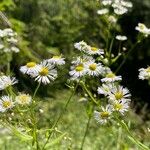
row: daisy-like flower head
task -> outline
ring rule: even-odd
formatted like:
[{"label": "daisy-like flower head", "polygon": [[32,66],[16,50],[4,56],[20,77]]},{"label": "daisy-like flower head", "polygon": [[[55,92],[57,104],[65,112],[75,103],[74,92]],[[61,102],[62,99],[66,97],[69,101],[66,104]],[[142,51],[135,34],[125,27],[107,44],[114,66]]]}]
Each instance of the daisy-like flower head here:
[{"label": "daisy-like flower head", "polygon": [[95,61],[93,57],[92,56],[82,55],[84,56],[80,56],[76,58],[76,59],[71,62],[71,63],[75,65],[84,63],[85,64],[90,61]]},{"label": "daisy-like flower head", "polygon": [[106,108],[102,107],[101,106],[102,111],[101,112],[95,111],[94,112],[95,119],[99,122],[98,123],[102,124],[106,124],[107,122],[111,117],[112,109],[110,105],[107,105]]},{"label": "daisy-like flower head", "polygon": [[98,16],[99,15],[103,15],[108,13],[110,11],[106,8],[102,9],[101,9],[97,11]]},{"label": "daisy-like flower head", "polygon": [[111,94],[111,91],[114,86],[115,85],[110,83],[104,84],[104,82],[100,88],[99,86],[97,90],[98,94],[106,95],[105,96],[109,95],[110,92]]},{"label": "daisy-like flower head", "polygon": [[121,76],[117,76],[112,72],[111,71],[106,73],[104,78],[101,79],[102,82],[110,82],[121,81],[122,79],[122,77]]},{"label": "daisy-like flower head", "polygon": [[145,38],[146,37],[149,35],[150,35],[150,29],[146,27],[143,23],[138,23],[138,26],[135,27],[136,30],[143,34],[144,34]]},{"label": "daisy-like flower head", "polygon": [[21,93],[17,96],[16,96],[15,100],[17,101],[15,102],[21,105],[29,105],[31,102],[32,101],[32,97],[28,94],[21,94]]},{"label": "daisy-like flower head", "polygon": [[103,68],[101,64],[102,63],[97,63],[93,61],[91,61],[87,63],[86,66],[87,70],[87,74],[91,76],[99,76],[103,70]]},{"label": "daisy-like flower head", "polygon": [[40,67],[41,69],[40,65],[39,65],[34,62],[29,62],[24,66],[22,66],[21,65],[20,70],[23,74],[33,75],[37,73],[38,71],[39,73]]},{"label": "daisy-like flower head", "polygon": [[86,50],[90,49],[90,47],[86,42],[82,41],[79,42],[74,44],[74,47],[79,50],[82,51],[88,51]]},{"label": "daisy-like flower head", "polygon": [[71,71],[69,73],[71,77],[72,75],[72,79],[76,79],[81,77],[85,75],[86,75],[87,71],[87,69],[83,63],[79,63],[79,64],[74,65],[71,67]]},{"label": "daisy-like flower head", "polygon": [[14,85],[14,84],[18,83],[18,82],[15,77],[13,77],[2,75],[4,76],[0,76],[0,90],[3,90],[10,86]]},{"label": "daisy-like flower head", "polygon": [[91,48],[86,51],[85,52],[90,55],[103,55],[104,54],[104,50],[102,49],[101,49],[94,47],[89,47]]},{"label": "daisy-like flower head", "polygon": [[2,96],[0,99],[0,112],[5,112],[7,110],[12,108],[13,106],[14,108],[14,104],[11,97],[7,96]]},{"label": "daisy-like flower head", "polygon": [[149,80],[150,78],[150,67],[146,68],[147,69],[143,68],[139,69],[139,77],[138,75],[139,79],[143,80],[147,79],[145,80]]},{"label": "daisy-like flower head", "polygon": [[122,100],[120,101],[114,101],[114,103],[112,105],[112,110],[115,111],[119,112],[123,115],[125,115],[123,114],[129,110],[129,102],[125,101],[127,100]]},{"label": "daisy-like flower head", "polygon": [[126,36],[118,35],[117,34],[116,39],[120,41],[124,41],[128,39],[127,38]]},{"label": "daisy-like flower head", "polygon": [[51,82],[49,81],[54,81],[57,77],[57,70],[53,67],[55,66],[51,64],[46,61],[42,61],[44,62],[41,62],[39,71],[34,74],[31,75],[34,77],[36,77],[35,80],[36,81],[40,82],[38,83],[48,84]]},{"label": "daisy-like flower head", "polygon": [[109,93],[108,97],[111,102],[124,100],[128,102],[132,101],[131,100],[131,95],[128,89],[127,88],[123,88],[123,86],[113,86],[115,87],[111,89],[111,93]]},{"label": "daisy-like flower head", "polygon": [[58,55],[60,56],[54,56],[50,59],[47,60],[48,62],[55,65],[55,64],[58,65],[64,65],[65,63],[64,59],[66,59],[61,56],[63,55]]}]

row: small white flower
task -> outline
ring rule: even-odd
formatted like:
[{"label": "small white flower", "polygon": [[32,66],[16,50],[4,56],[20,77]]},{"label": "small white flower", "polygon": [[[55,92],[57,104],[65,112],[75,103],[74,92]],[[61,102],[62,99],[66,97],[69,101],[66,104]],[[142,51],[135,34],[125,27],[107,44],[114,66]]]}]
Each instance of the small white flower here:
[{"label": "small white flower", "polygon": [[124,41],[128,39],[127,38],[126,36],[118,35],[117,34],[116,39],[120,41]]},{"label": "small white flower", "polygon": [[66,59],[62,57],[62,55],[59,56],[54,56],[50,59],[47,60],[48,62],[55,65],[55,64],[58,65],[64,65],[65,63],[64,59]]},{"label": "small white flower", "polygon": [[107,84],[102,84],[102,86],[100,88],[99,86],[97,90],[98,94],[102,94],[106,96],[109,94],[114,86],[114,84],[109,83]]},{"label": "small white flower", "polygon": [[14,84],[18,83],[18,82],[15,77],[13,77],[2,75],[4,76],[0,76],[0,90],[3,90],[10,86],[14,85]]},{"label": "small white flower", "polygon": [[88,62],[86,65],[87,69],[87,74],[91,76],[98,76],[102,73],[103,69],[102,65],[100,64],[102,63],[95,63],[94,61],[90,61],[92,62]]},{"label": "small white flower", "polygon": [[117,18],[111,15],[108,17],[108,20],[112,23],[116,23],[117,22]]},{"label": "small white flower", "polygon": [[19,48],[18,48],[14,46],[13,45],[10,49],[11,51],[16,53],[20,52]]},{"label": "small white flower", "polygon": [[108,97],[111,102],[124,100],[128,102],[132,101],[131,100],[131,95],[128,89],[127,88],[123,88],[123,86],[113,86],[115,87],[111,89],[111,92],[110,92]]},{"label": "small white flower", "polygon": [[112,0],[103,0],[102,3],[104,6],[111,5],[112,4]]},{"label": "small white flower", "polygon": [[29,105],[31,102],[32,101],[32,97],[28,94],[21,94],[21,93],[17,96],[16,96],[15,100],[17,101],[15,102],[21,105]]},{"label": "small white flower", "polygon": [[20,71],[24,74],[33,75],[39,72],[40,68],[41,68],[40,65],[39,65],[34,62],[28,62],[25,66],[21,66],[20,69]]},{"label": "small white flower", "polygon": [[114,13],[118,15],[122,15],[128,12],[128,9],[124,7],[121,6],[119,7],[114,8]]},{"label": "small white flower", "polygon": [[121,5],[128,8],[132,8],[133,6],[132,2],[128,2],[123,0],[119,2],[121,3]]},{"label": "small white flower", "polygon": [[110,105],[107,105],[106,108],[102,107],[101,106],[102,111],[101,112],[95,111],[94,110],[94,115],[95,119],[99,122],[98,123],[102,124],[106,124],[111,117],[112,109]]},{"label": "small white flower", "polygon": [[104,54],[104,50],[102,49],[100,49],[95,47],[91,47],[86,51],[84,52],[90,55],[100,55]]},{"label": "small white flower", "polygon": [[120,76],[116,76],[114,73],[110,72],[106,74],[104,78],[101,79],[102,82],[110,82],[121,81],[122,79],[122,77]]},{"label": "small white flower", "polygon": [[139,69],[139,77],[138,75],[139,79],[143,80],[147,79],[145,80],[149,80],[150,78],[150,67],[146,68],[143,68]]},{"label": "small white flower", "polygon": [[110,11],[106,8],[102,9],[101,9],[97,11],[97,14],[102,15],[106,14]]},{"label": "small white flower", "polygon": [[46,62],[48,61],[45,61],[41,62],[39,71],[34,73],[35,74],[31,74],[31,76],[36,77],[35,80],[36,81],[40,82],[38,83],[48,84],[51,82],[49,81],[54,81],[57,77],[57,70],[53,67],[55,66]]},{"label": "small white flower", "polygon": [[87,73],[87,69],[83,63],[75,65],[74,64],[71,68],[71,71],[69,73],[71,77],[72,75],[72,79],[76,79],[83,76]]},{"label": "small white flower", "polygon": [[121,113],[123,115],[125,115],[123,114],[129,110],[129,102],[125,101],[127,100],[122,100],[120,101],[114,101],[114,103],[112,105],[112,109],[113,111],[117,111]]},{"label": "small white flower", "polygon": [[90,48],[89,44],[88,46],[86,42],[82,41],[79,42],[74,44],[74,47],[79,50],[82,51],[87,51],[89,48],[90,50]]},{"label": "small white flower", "polygon": [[2,96],[0,99],[0,112],[5,112],[7,110],[12,108],[13,106],[14,108],[14,104],[11,97],[7,96]]},{"label": "small white flower", "polygon": [[149,34],[150,36],[150,29],[146,27],[143,23],[138,23],[138,26],[135,27],[135,29],[143,34],[144,34],[144,35],[146,38]]}]

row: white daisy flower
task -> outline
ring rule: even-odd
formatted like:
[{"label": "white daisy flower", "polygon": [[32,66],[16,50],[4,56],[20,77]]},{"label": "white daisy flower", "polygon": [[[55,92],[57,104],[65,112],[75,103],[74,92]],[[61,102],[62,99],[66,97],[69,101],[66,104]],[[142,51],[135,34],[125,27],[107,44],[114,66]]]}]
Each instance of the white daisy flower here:
[{"label": "white daisy flower", "polygon": [[17,95],[15,99],[16,103],[17,103],[21,105],[29,105],[31,103],[32,99],[32,97],[28,94],[21,94],[21,92],[18,96]]},{"label": "white daisy flower", "polygon": [[112,91],[111,90],[114,86],[115,85],[110,83],[106,84],[103,83],[101,87],[98,87],[97,91],[99,95],[100,94],[105,95],[105,96],[110,95],[108,94]]},{"label": "white daisy flower", "polygon": [[33,74],[32,75],[37,73],[38,71],[39,73],[40,67],[41,69],[40,65],[39,65],[34,62],[28,62],[25,66],[21,66],[20,69],[20,71],[24,74],[28,74],[29,75]]},{"label": "white daisy flower", "polygon": [[102,49],[101,49],[94,47],[89,47],[91,48],[86,51],[85,52],[90,55],[100,55],[104,54],[104,50]]},{"label": "white daisy flower", "polygon": [[86,65],[87,69],[87,74],[91,76],[98,76],[103,72],[103,68],[101,64],[102,63],[95,63],[94,61],[90,61],[92,62],[88,62]]},{"label": "white daisy flower", "polygon": [[90,50],[90,48],[89,44],[88,46],[86,42],[82,41],[79,42],[74,44],[74,47],[79,50],[82,51],[87,51],[89,48]]},{"label": "white daisy flower", "polygon": [[65,63],[64,59],[66,59],[62,57],[62,55],[59,56],[54,56],[50,59],[47,60],[48,62],[55,65],[55,64],[58,65],[64,65]]},{"label": "white daisy flower", "polygon": [[18,83],[18,82],[15,77],[13,77],[2,75],[4,76],[0,76],[0,90],[3,90],[10,86],[14,85],[14,84]]},{"label": "white daisy flower", "polygon": [[121,76],[117,76],[112,72],[108,72],[105,76],[105,77],[100,80],[103,82],[110,82],[121,81],[122,79],[122,77]]},{"label": "white daisy flower", "polygon": [[123,114],[129,110],[129,102],[125,101],[127,100],[122,100],[120,101],[114,101],[114,103],[112,105],[112,110],[115,111],[119,112],[123,115],[125,115]]},{"label": "white daisy flower", "polygon": [[143,33],[146,38],[149,34],[150,36],[150,29],[146,27],[143,23],[139,23],[137,24],[139,25],[134,28],[141,33]]},{"label": "white daisy flower", "polygon": [[75,79],[83,76],[86,75],[87,71],[87,69],[83,63],[79,63],[81,64],[74,65],[71,67],[71,71],[69,73],[71,77],[72,75],[72,79]]},{"label": "white daisy flower", "polygon": [[106,8],[102,9],[101,9],[97,11],[98,16],[99,15],[103,15],[108,13],[110,11]]},{"label": "white daisy flower", "polygon": [[116,39],[120,41],[124,41],[128,39],[127,38],[126,36],[118,35],[117,34]]},{"label": "white daisy flower", "polygon": [[138,75],[139,79],[143,80],[147,79],[145,80],[149,80],[150,78],[150,67],[146,68],[143,68],[139,69],[139,77]]},{"label": "white daisy flower", "polygon": [[108,97],[111,102],[125,100],[125,101],[130,102],[131,100],[131,95],[128,89],[127,88],[123,88],[123,86],[115,86],[115,87],[111,89],[111,94],[110,92]]},{"label": "white daisy flower", "polygon": [[11,97],[7,96],[2,96],[0,99],[0,112],[5,112],[7,110],[12,108],[13,106],[14,108],[14,104]]},{"label": "white daisy flower", "polygon": [[101,106],[102,111],[101,112],[95,111],[94,110],[94,115],[95,119],[99,122],[98,123],[102,124],[106,124],[111,117],[112,109],[110,105],[107,105],[106,108],[102,107]]},{"label": "white daisy flower", "polygon": [[40,82],[38,83],[48,84],[51,82],[49,81],[54,81],[57,77],[57,70],[53,67],[55,66],[49,63],[46,62],[48,61],[44,61],[42,62],[41,62],[39,71],[34,73],[35,74],[31,74],[31,76],[36,77],[35,80],[36,81]]},{"label": "white daisy flower", "polygon": [[95,61],[95,60],[92,56],[82,55],[84,56],[80,56],[76,58],[76,59],[71,62],[71,63],[75,65],[84,63],[84,64],[90,61]]}]

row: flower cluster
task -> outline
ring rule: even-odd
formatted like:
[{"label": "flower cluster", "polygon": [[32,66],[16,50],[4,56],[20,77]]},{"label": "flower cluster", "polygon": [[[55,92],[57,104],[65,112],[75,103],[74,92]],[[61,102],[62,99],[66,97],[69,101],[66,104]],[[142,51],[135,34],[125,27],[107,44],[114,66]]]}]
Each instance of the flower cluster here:
[{"label": "flower cluster", "polygon": [[56,66],[59,65],[64,65],[65,63],[64,59],[61,54],[60,56],[53,56],[52,58],[44,60],[38,64],[35,62],[29,62],[25,65],[20,67],[20,71],[24,74],[26,74],[35,79],[35,81],[40,82],[38,83],[48,84],[52,81],[54,81],[57,77],[57,71]]},{"label": "flower cluster", "polygon": [[15,32],[10,28],[7,28],[3,30],[1,28],[0,31],[0,48],[1,52],[5,52],[5,53],[9,52],[13,52],[18,53],[20,51],[18,47],[17,46],[18,41],[17,38],[17,33]]},{"label": "flower cluster", "polygon": [[118,15],[122,15],[128,12],[129,8],[133,8],[131,7],[133,6],[131,2],[123,0],[102,0],[101,2],[104,8],[101,9],[96,12],[100,15],[102,15],[106,14],[111,13],[112,7],[113,9],[115,14]]},{"label": "flower cluster", "polygon": [[145,80],[150,80],[150,67],[146,67],[148,68],[140,68],[139,71],[139,79],[143,80],[147,79]]}]

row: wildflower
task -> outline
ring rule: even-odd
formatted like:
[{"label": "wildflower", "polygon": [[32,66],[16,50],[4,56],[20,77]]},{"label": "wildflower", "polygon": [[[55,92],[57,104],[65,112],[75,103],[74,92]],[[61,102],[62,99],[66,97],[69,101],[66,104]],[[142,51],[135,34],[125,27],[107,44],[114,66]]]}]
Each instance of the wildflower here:
[{"label": "wildflower", "polygon": [[99,86],[97,90],[98,94],[102,94],[106,96],[110,93],[112,88],[113,88],[114,85],[110,83],[106,84],[105,85],[104,82],[100,88]]},{"label": "wildflower", "polygon": [[89,44],[88,46],[86,42],[82,41],[79,42],[74,44],[74,47],[79,50],[82,51],[87,51],[89,48],[90,50],[90,48]]},{"label": "wildflower", "polygon": [[5,112],[6,110],[11,109],[14,105],[14,104],[11,97],[7,96],[2,96],[0,99],[0,112]]},{"label": "wildflower", "polygon": [[112,72],[111,71],[107,73],[104,78],[101,79],[102,82],[110,82],[121,81],[122,79],[122,77],[121,76],[117,76]]},{"label": "wildflower", "polygon": [[126,101],[126,100],[123,100],[119,101],[115,101],[112,105],[112,110],[115,111],[120,112],[123,116],[124,114],[124,113],[128,111],[129,107],[129,102]]},{"label": "wildflower", "polygon": [[13,77],[2,75],[4,76],[0,76],[0,90],[3,90],[10,86],[14,85],[14,84],[18,83],[18,82],[15,77]]},{"label": "wildflower", "polygon": [[139,79],[143,80],[147,79],[148,81],[150,78],[150,67],[146,68],[147,69],[143,68],[139,69]]},{"label": "wildflower", "polygon": [[53,67],[55,66],[46,62],[48,61],[43,61],[42,63],[41,61],[40,68],[37,73],[36,71],[33,75],[32,73],[31,76],[36,77],[35,80],[36,81],[40,82],[38,83],[48,84],[51,82],[49,81],[54,81],[57,77],[57,70]]},{"label": "wildflower", "polygon": [[32,73],[32,75],[36,73],[40,70],[40,65],[39,65],[34,62],[28,62],[25,66],[21,66],[20,69],[20,71],[24,74],[26,74],[31,75]]},{"label": "wildflower", "polygon": [[117,6],[114,10],[114,13],[118,15],[122,15],[126,13],[127,13],[128,9],[124,7],[120,6],[118,8]]},{"label": "wildflower", "polygon": [[69,73],[73,78],[74,79],[84,76],[87,72],[87,70],[84,64],[83,63],[79,63],[81,64],[74,65],[71,67],[71,71]]},{"label": "wildflower", "polygon": [[101,49],[94,47],[89,47],[91,48],[86,51],[85,52],[90,55],[100,55],[104,54],[104,50],[102,49]]},{"label": "wildflower", "polygon": [[55,65],[55,64],[58,65],[64,65],[65,63],[64,59],[66,59],[62,57],[62,55],[59,56],[54,56],[50,59],[47,60],[48,62]]},{"label": "wildflower", "polygon": [[21,94],[21,93],[17,96],[16,96],[15,100],[17,101],[15,102],[21,105],[27,105],[31,103],[32,99],[32,97],[28,94]]},{"label": "wildflower", "polygon": [[126,36],[118,35],[117,34],[116,39],[120,41],[124,41],[128,39],[127,38]]},{"label": "wildflower", "polygon": [[102,124],[106,124],[107,122],[111,117],[112,110],[110,106],[111,105],[107,105],[104,109],[104,107],[101,107],[102,111],[101,112],[95,111],[94,112],[95,119],[99,122],[98,123]]},{"label": "wildflower", "polygon": [[112,23],[116,23],[117,21],[116,17],[115,17],[111,15],[108,17],[108,20]]},{"label": "wildflower", "polygon": [[89,61],[86,65],[87,69],[87,74],[91,76],[96,76],[100,75],[103,70],[102,71],[103,68],[101,64],[102,63],[96,63],[92,61],[90,63]]},{"label": "wildflower", "polygon": [[144,34],[145,38],[146,37],[149,35],[150,35],[150,29],[146,27],[143,23],[138,23],[138,26],[135,27],[136,30],[143,34]]},{"label": "wildflower", "polygon": [[116,86],[110,90],[112,91],[110,92],[108,97],[110,101],[114,102],[112,101],[118,101],[125,100],[129,102],[130,101],[131,101],[130,97],[131,99],[131,95],[128,89],[127,88],[123,88],[123,86]]},{"label": "wildflower", "polygon": [[103,0],[102,3],[104,6],[109,5],[110,5],[112,4],[112,0]]},{"label": "wildflower", "polygon": [[110,11],[106,8],[102,9],[101,9],[97,11],[97,14],[102,15],[106,14]]}]

